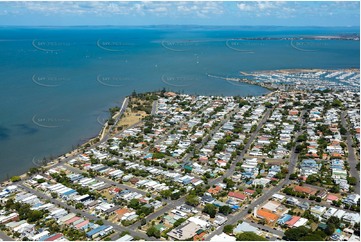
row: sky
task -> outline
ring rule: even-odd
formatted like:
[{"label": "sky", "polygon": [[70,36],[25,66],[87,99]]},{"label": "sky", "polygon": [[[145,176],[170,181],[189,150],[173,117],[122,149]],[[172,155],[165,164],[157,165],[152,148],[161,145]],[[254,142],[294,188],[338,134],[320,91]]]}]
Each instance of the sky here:
[{"label": "sky", "polygon": [[227,1],[223,2],[215,1],[202,1],[194,2],[168,1],[142,2],[138,1],[126,2],[94,1],[38,2],[20,2],[10,1],[8,2],[0,2],[0,25],[5,26],[11,25],[22,26],[68,26],[91,25],[229,25],[248,26],[267,25],[290,26],[359,26],[360,20],[360,3],[356,1],[337,2],[333,1],[304,2],[300,1],[237,1]]}]

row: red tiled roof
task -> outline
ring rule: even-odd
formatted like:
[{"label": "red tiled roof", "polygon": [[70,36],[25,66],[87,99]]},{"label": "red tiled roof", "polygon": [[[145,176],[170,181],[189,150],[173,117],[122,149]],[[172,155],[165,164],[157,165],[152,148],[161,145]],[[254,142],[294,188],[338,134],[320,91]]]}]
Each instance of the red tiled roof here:
[{"label": "red tiled roof", "polygon": [[218,194],[220,190],[221,192],[222,188],[219,186],[214,187],[216,188],[210,187],[212,188],[209,188],[208,192],[212,194]]},{"label": "red tiled roof", "polygon": [[64,222],[64,224],[69,224],[74,222],[80,219],[81,218],[76,216]]},{"label": "red tiled roof", "polygon": [[288,221],[284,224],[286,224],[290,227],[291,227],[301,218],[298,216],[293,216],[291,220]]},{"label": "red tiled roof", "polygon": [[246,199],[247,197],[245,194],[237,192],[229,192],[228,195],[230,197],[232,197],[242,200]]},{"label": "red tiled roof", "polygon": [[317,189],[309,188],[311,187],[299,186],[295,186],[294,189],[297,192],[308,193],[306,194],[314,195],[316,194],[318,190]]},{"label": "red tiled roof", "polygon": [[248,193],[252,195],[255,191],[256,190],[247,189],[243,191],[246,193]]},{"label": "red tiled roof", "polygon": [[76,225],[74,226],[79,229],[80,228],[81,228],[89,223],[89,220],[86,220]]},{"label": "red tiled roof", "polygon": [[269,222],[272,222],[278,219],[279,217],[277,215],[262,209],[261,209],[257,211],[257,214],[258,216],[263,218]]},{"label": "red tiled roof", "polygon": [[53,241],[58,239],[62,237],[64,235],[60,233],[58,234],[56,234],[50,237],[43,241]]},{"label": "red tiled roof", "polygon": [[327,196],[327,200],[336,201],[340,199],[335,195],[331,194],[330,194]]}]

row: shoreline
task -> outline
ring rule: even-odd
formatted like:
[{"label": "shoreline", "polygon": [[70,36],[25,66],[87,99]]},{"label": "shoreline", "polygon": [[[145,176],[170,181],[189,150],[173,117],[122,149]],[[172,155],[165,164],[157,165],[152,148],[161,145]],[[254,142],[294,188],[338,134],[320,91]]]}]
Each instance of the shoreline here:
[{"label": "shoreline", "polygon": [[[109,127],[108,122],[105,122],[100,130],[96,136],[90,138],[82,144],[78,144],[75,148],[64,154],[59,155],[45,165],[34,166],[32,167],[42,168],[46,169],[51,167],[57,165],[65,159],[70,159],[68,158],[77,155],[81,149],[88,148],[102,142],[105,137],[105,134],[108,128],[108,135],[112,135],[110,134],[111,129],[115,128],[121,119],[122,115],[125,111],[127,107],[124,108],[127,100],[129,100],[130,94],[124,98],[121,108],[111,117],[116,119],[115,123]],[[242,75],[250,76],[254,76],[260,74],[283,73],[311,72],[328,71],[334,72],[339,71],[349,71],[360,72],[360,69],[354,68],[330,69],[322,69],[317,68],[313,69],[285,69],[269,70],[255,71],[248,73],[242,71],[238,72]],[[214,78],[222,79],[227,81],[243,83],[250,85],[258,86],[266,89],[268,92],[261,95],[269,95],[278,89],[273,87],[266,83],[258,82],[244,78],[239,77],[235,78],[218,76],[208,74],[207,76]],[[24,173],[18,174],[8,177],[18,176],[22,178],[27,176],[29,169]],[[5,179],[0,180],[1,183],[6,183],[10,182],[8,178],[3,178]],[[118,119],[116,117],[119,115]]]},{"label": "shoreline", "polygon": [[242,75],[247,76],[253,76],[259,74],[263,74],[282,73],[300,73],[311,72],[311,73],[323,71],[335,72],[339,71],[354,72],[360,72],[360,69],[354,68],[349,68],[333,69],[329,69],[311,68],[313,69],[307,68],[298,68],[296,69],[284,69],[268,70],[264,70],[248,72],[249,73],[242,71],[238,72]]},{"label": "shoreline", "polygon": [[[97,135],[94,136],[86,140],[84,143],[78,144],[76,148],[71,150],[64,154],[59,155],[50,161],[45,165],[37,165],[33,162],[35,168],[41,168],[48,169],[52,167],[53,166],[57,165],[65,159],[67,159],[70,157],[77,155],[82,148],[88,148],[85,146],[90,145],[90,147],[95,144],[103,142],[104,136],[107,129],[109,127],[108,122],[105,122],[100,130]],[[112,127],[116,126],[119,122],[122,115],[121,111],[122,112],[127,100],[129,100],[129,96],[126,96],[123,101],[121,108],[111,117],[113,118],[119,115],[119,119],[110,127]],[[11,177],[18,176],[22,179],[26,178],[28,175],[29,168],[25,173],[23,173],[9,177],[9,179],[5,178],[1,180],[0,179],[0,183],[11,183],[10,180]],[[125,109],[127,108],[126,106]]]}]

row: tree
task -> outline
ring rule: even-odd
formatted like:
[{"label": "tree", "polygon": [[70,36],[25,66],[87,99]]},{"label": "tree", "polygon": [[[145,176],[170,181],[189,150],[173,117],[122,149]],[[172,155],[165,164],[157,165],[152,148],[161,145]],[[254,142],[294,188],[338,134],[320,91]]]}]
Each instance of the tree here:
[{"label": "tree", "polygon": [[356,185],[357,181],[358,180],[354,177],[348,177],[347,180],[350,185]]},{"label": "tree", "polygon": [[308,235],[307,235],[303,237],[300,238],[299,241],[322,241],[325,239],[318,234],[310,234]]},{"label": "tree", "polygon": [[171,196],[172,192],[173,191],[168,190],[164,190],[160,192],[160,194],[163,198],[167,198]]},{"label": "tree", "polygon": [[219,209],[219,212],[225,215],[227,215],[231,213],[232,212],[232,208],[230,206],[226,205],[225,206],[221,206]]},{"label": "tree", "polygon": [[19,176],[14,176],[10,178],[11,182],[17,182],[21,180],[21,177]]},{"label": "tree", "polygon": [[146,232],[146,233],[149,237],[153,237],[160,238],[160,232],[156,227],[152,226],[153,227],[148,228]]},{"label": "tree", "polygon": [[216,206],[212,204],[206,204],[203,210],[203,212],[208,214],[211,218],[214,218],[217,212]]},{"label": "tree", "polygon": [[180,225],[187,220],[185,218],[181,218],[176,221],[175,222],[173,225],[174,228],[178,227]]},{"label": "tree", "polygon": [[319,180],[318,175],[314,174],[310,175],[309,175],[306,180],[306,183],[309,184],[314,184],[318,182],[319,182]]},{"label": "tree", "polygon": [[271,108],[274,106],[269,102],[265,102],[264,104],[267,108]]},{"label": "tree", "polygon": [[333,188],[330,189],[330,192],[335,193],[339,193],[340,192],[340,188],[339,185],[335,185],[331,187]]},{"label": "tree", "polygon": [[128,207],[135,209],[138,209],[140,206],[139,200],[137,199],[131,199],[128,204]]},{"label": "tree", "polygon": [[227,234],[232,234],[233,232],[233,230],[234,226],[232,225],[225,225],[223,229],[223,232]]},{"label": "tree", "polygon": [[340,222],[341,222],[339,218],[334,216],[331,216],[327,221],[327,226],[328,224],[332,224],[336,227],[339,227],[340,226]]},{"label": "tree", "polygon": [[294,180],[298,178],[298,175],[295,173],[293,173],[291,174],[289,179],[292,180]]},{"label": "tree", "polygon": [[325,230],[325,233],[330,236],[331,235],[333,234],[336,228],[334,224],[329,223],[328,225],[327,223],[327,226]]},{"label": "tree", "polygon": [[302,145],[297,145],[295,149],[295,153],[299,153],[303,150],[304,146]]},{"label": "tree", "polygon": [[198,206],[200,202],[199,201],[199,197],[196,195],[195,195],[190,194],[186,196],[185,199],[186,204],[191,205],[189,206],[194,206],[194,207]]},{"label": "tree", "polygon": [[35,167],[33,167],[29,169],[28,174],[31,175],[35,174],[39,172],[39,169]]},{"label": "tree", "polygon": [[77,203],[75,206],[76,209],[84,209],[84,204],[82,203]]},{"label": "tree", "polygon": [[201,143],[202,142],[202,138],[200,137],[198,137],[195,142],[196,143]]},{"label": "tree", "polygon": [[253,232],[244,232],[242,233],[237,235],[236,237],[237,241],[269,241],[263,237],[258,235]]},{"label": "tree", "polygon": [[303,226],[301,226],[297,228],[292,228],[287,230],[284,234],[285,234],[285,238],[286,240],[295,241],[302,237],[303,237],[309,234],[310,230],[307,228]]},{"label": "tree", "polygon": [[174,192],[176,193],[171,193],[170,197],[171,197],[172,200],[176,200],[179,199],[181,195],[180,192]]},{"label": "tree", "polygon": [[139,208],[136,213],[138,215],[144,214],[146,216],[153,212],[154,211],[154,207],[150,206],[149,207],[147,206],[143,206]]},{"label": "tree", "polygon": [[340,131],[341,135],[346,135],[347,133],[346,127],[345,129],[342,125],[340,128]]},{"label": "tree", "polygon": [[307,141],[307,135],[305,134],[303,134],[299,136],[298,135],[297,142],[302,142]]},{"label": "tree", "polygon": [[32,222],[34,222],[40,220],[43,216],[43,212],[42,212],[38,210],[30,210],[29,212],[28,210],[27,217],[27,221],[31,223]]},{"label": "tree", "polygon": [[95,223],[99,225],[104,225],[104,224],[103,220],[97,220]]}]

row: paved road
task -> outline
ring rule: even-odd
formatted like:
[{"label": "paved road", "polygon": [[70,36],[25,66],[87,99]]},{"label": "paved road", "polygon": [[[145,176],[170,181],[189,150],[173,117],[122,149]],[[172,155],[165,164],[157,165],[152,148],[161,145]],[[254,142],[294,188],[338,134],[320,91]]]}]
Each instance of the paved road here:
[{"label": "paved road", "polygon": [[112,132],[116,126],[126,110],[128,106],[129,102],[129,98],[127,97],[126,97],[123,102],[119,113],[114,123],[109,129],[108,131],[104,136],[99,142],[100,143],[104,141],[108,140],[111,135]]},{"label": "paved road", "polygon": [[224,175],[209,182],[209,185],[212,186],[222,181],[223,181],[224,178],[228,178],[232,176],[235,170],[237,163],[243,160],[243,158],[246,153],[254,140],[257,136],[259,131],[268,118],[270,114],[270,109],[267,109],[263,117],[259,123],[255,131],[255,132],[252,133],[248,140],[248,141],[245,146],[241,153],[235,161],[233,161],[230,167]]},{"label": "paved road", "polygon": [[[115,186],[123,190],[125,189],[130,190],[130,191],[139,193],[143,195],[145,195],[148,193],[146,192],[133,187],[122,184],[119,184],[119,183],[106,178],[99,176],[97,176],[93,178],[95,179],[95,180],[103,182],[110,185]],[[75,173],[82,174],[80,173],[85,172],[77,168],[73,167],[69,165],[65,165],[66,168],[71,171]]]},{"label": "paved road", "polygon": [[284,235],[284,232],[280,230],[274,229],[272,229],[269,227],[259,224],[253,222],[248,220],[244,220],[249,223],[253,226],[259,228],[259,229],[270,233],[275,234],[279,236],[281,239]]},{"label": "paved road", "polygon": [[[195,146],[194,150],[199,150],[212,138],[215,133],[219,131],[224,124],[229,121],[232,116],[237,112],[239,111],[239,108],[237,107],[236,106],[235,110],[228,114],[227,117],[222,120],[218,125],[218,126],[213,129],[212,130],[211,132],[204,137],[200,143]],[[185,161],[189,161],[189,160],[194,154],[194,152],[190,152],[183,157],[183,162]]]},{"label": "paved road", "polygon": [[158,102],[156,99],[154,102],[153,100],[152,106],[151,115],[155,115],[155,114],[157,110],[157,106]]},{"label": "paved road", "polygon": [[8,236],[2,231],[0,231],[0,239],[4,241],[14,241],[14,239]]},{"label": "paved road", "polygon": [[[223,227],[228,224],[233,224],[242,219],[248,214],[249,208],[252,212],[255,207],[256,207],[262,204],[272,197],[273,194],[277,193],[286,185],[290,182],[289,177],[294,171],[297,163],[298,158],[298,154],[295,153],[295,145],[291,151],[290,160],[288,168],[288,173],[285,179],[281,181],[278,185],[270,189],[264,191],[263,195],[258,198],[251,203],[247,208],[242,210],[229,219],[225,224],[221,226],[211,233],[204,239],[209,240],[215,235],[219,234],[223,231]],[[250,142],[256,137],[257,133],[263,124],[266,120],[269,113],[266,113],[255,132],[253,133],[247,145],[247,149],[251,143]],[[294,140],[297,140],[297,137],[303,132],[299,131],[295,136]],[[303,123],[303,116],[304,112],[301,112],[301,127]],[[269,230],[276,234],[272,229]],[[234,173],[231,173],[227,176],[230,176]],[[244,152],[240,155],[243,157]],[[246,151],[246,149],[243,150]]]},{"label": "paved road", "polygon": [[359,172],[356,168],[356,166],[359,161],[356,157],[355,152],[355,150],[353,146],[353,140],[349,131],[349,127],[347,123],[346,118],[347,112],[345,111],[343,111],[341,115],[341,121],[342,125],[347,131],[347,138],[346,142],[348,151],[348,160],[350,168],[350,172],[349,170],[351,176],[356,178],[357,181],[355,186],[353,186],[357,194],[360,194],[360,176]]},{"label": "paved road", "polygon": [[[147,222],[148,222],[162,215],[170,210],[171,210],[185,203],[185,195],[177,200],[168,200],[168,204],[164,207],[158,211],[147,216],[146,218]],[[220,129],[224,123],[228,121],[231,115],[230,115],[225,119],[208,135],[203,139],[201,143],[197,145],[197,149],[198,148],[203,145],[204,145],[208,138]],[[139,220],[138,222],[137,222],[129,227],[130,228],[135,229],[141,224]],[[190,158],[192,154],[188,154],[181,160],[184,161],[185,161]]]},{"label": "paved road", "polygon": [[[73,159],[78,155],[82,153],[82,149],[77,149],[72,151],[72,155],[69,155],[65,157],[65,155],[59,157],[57,160],[59,160],[59,162],[51,165],[46,166],[47,169],[49,169],[63,164]],[[103,142],[107,140],[110,136],[110,130],[112,129],[109,129],[109,130],[104,136],[101,140],[93,144],[89,147],[86,149],[88,150],[92,149],[98,146]],[[117,120],[116,124],[122,116],[126,109],[129,103],[129,98],[126,98],[123,102],[120,112],[120,114],[117,119]],[[130,128],[136,125],[140,123],[139,121],[138,123],[133,125],[133,126],[129,127]],[[41,167],[43,167],[42,164]]]},{"label": "paved road", "polygon": [[318,202],[307,199],[299,198],[300,197],[295,197],[282,193],[281,194],[288,198],[295,198],[299,201],[303,202],[307,202],[311,205],[319,205],[324,206],[328,208],[332,207],[333,208],[343,210],[347,212],[354,213],[358,212],[357,211],[353,211],[348,209],[332,206],[332,204],[328,203],[327,202],[322,200],[321,202]]},{"label": "paved road", "polygon": [[[99,218],[88,213],[83,210],[76,209],[72,206],[70,206],[65,203],[53,198],[46,195],[45,194],[33,189],[26,186],[20,183],[19,182],[19,186],[24,190],[28,192],[46,200],[50,200],[51,202],[52,203],[57,205],[68,210],[69,211],[76,214],[80,214],[82,217],[86,217],[90,220],[95,220],[93,221],[99,220]],[[154,238],[149,238],[146,234],[136,231],[134,231],[125,227],[119,225],[106,220],[103,220],[104,224],[107,225],[113,226],[113,228],[117,231],[128,231],[132,236],[137,237],[144,238],[148,240],[154,240]]]},{"label": "paved road", "polygon": [[[176,207],[181,205],[185,203],[185,197],[186,196],[182,197],[177,200],[169,200],[167,205],[165,206],[161,209],[149,215],[145,218],[147,222],[157,218],[170,210],[175,209]],[[140,221],[137,222],[132,225],[128,227],[130,228],[128,229],[132,229],[134,230],[139,226],[141,225]]]}]

